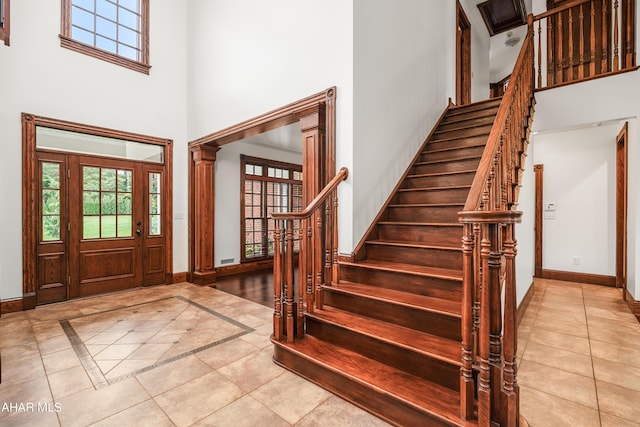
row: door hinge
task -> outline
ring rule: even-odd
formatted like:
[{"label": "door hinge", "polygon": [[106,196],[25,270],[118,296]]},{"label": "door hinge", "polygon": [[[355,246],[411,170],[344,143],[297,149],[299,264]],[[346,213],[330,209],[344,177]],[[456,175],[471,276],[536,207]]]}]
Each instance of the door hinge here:
[{"label": "door hinge", "polygon": [[68,227],[68,232],[70,232],[70,222],[68,222],[68,226],[67,229]]},{"label": "door hinge", "polygon": [[68,284],[69,286],[71,281],[71,277],[69,274],[68,276]]},{"label": "door hinge", "polygon": [[71,174],[71,172],[69,168],[67,171],[67,177],[70,178]]}]

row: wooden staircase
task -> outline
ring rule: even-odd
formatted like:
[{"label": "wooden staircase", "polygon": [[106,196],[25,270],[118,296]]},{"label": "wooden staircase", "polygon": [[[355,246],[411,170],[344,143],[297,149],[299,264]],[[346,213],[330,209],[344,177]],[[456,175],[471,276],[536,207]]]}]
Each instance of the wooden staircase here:
[{"label": "wooden staircase", "polygon": [[448,109],[428,139],[358,248],[352,260],[339,262],[337,278],[321,289],[322,301],[316,301],[317,308],[304,312],[304,338],[294,340],[274,340],[276,362],[395,425],[412,426],[443,425],[476,425],[476,420],[466,421],[461,418],[460,386],[463,259],[462,248],[463,226],[458,221],[458,214],[464,207],[500,103],[500,98]]}]

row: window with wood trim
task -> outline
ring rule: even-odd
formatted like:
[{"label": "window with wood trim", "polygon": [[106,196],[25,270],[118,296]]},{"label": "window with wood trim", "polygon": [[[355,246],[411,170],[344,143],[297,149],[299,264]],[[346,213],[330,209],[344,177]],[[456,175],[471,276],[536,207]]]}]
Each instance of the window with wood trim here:
[{"label": "window with wood trim", "polygon": [[148,74],[150,69],[148,48],[149,12],[149,0],[62,0],[62,27],[60,37],[62,46],[106,61]]},{"label": "window with wood trim", "polygon": [[0,39],[2,39],[5,45],[9,46],[10,38],[10,0],[0,0]]},{"label": "window with wood trim", "polygon": [[[274,238],[275,222],[269,216],[274,212],[294,212],[302,210],[302,167],[298,165],[251,157],[242,155],[241,160],[241,188],[243,193],[241,199],[241,261],[243,262],[266,258],[273,256],[274,250]],[[300,227],[299,221],[294,221],[294,250],[299,251]]]}]

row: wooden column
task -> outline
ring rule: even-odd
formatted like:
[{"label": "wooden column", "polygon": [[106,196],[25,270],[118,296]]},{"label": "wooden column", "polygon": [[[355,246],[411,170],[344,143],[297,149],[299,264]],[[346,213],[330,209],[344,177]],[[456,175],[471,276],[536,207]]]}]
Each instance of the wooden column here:
[{"label": "wooden column", "polygon": [[[326,183],[325,169],[326,151],[326,117],[324,104],[319,104],[311,108],[297,113],[301,129],[303,152],[303,206],[307,206],[322,189]],[[320,292],[324,279],[323,269],[324,265],[324,223],[323,219],[324,209],[320,209],[305,222],[307,227],[306,232],[311,234],[311,246],[301,244],[300,260],[310,260],[310,264],[304,265],[300,262],[300,283],[312,284],[316,307],[322,307]],[[307,251],[314,251],[309,255]]]},{"label": "wooden column", "polygon": [[195,252],[194,257],[194,270],[192,276],[193,282],[200,285],[210,284],[216,282],[216,273],[214,265],[214,248],[215,204],[215,166],[216,154],[221,147],[201,145],[191,149],[193,166],[192,186],[194,199],[192,203],[194,216],[193,225],[193,235]]}]

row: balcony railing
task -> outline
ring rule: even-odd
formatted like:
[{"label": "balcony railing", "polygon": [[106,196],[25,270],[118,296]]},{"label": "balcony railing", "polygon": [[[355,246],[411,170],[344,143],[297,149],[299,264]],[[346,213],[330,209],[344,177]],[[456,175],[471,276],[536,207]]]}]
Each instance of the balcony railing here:
[{"label": "balcony railing", "polygon": [[540,89],[573,83],[630,70],[636,68],[635,42],[635,25],[636,7],[635,0],[578,0],[565,3],[558,7],[538,15],[534,19],[536,58],[535,64],[536,74],[536,89]]}]

